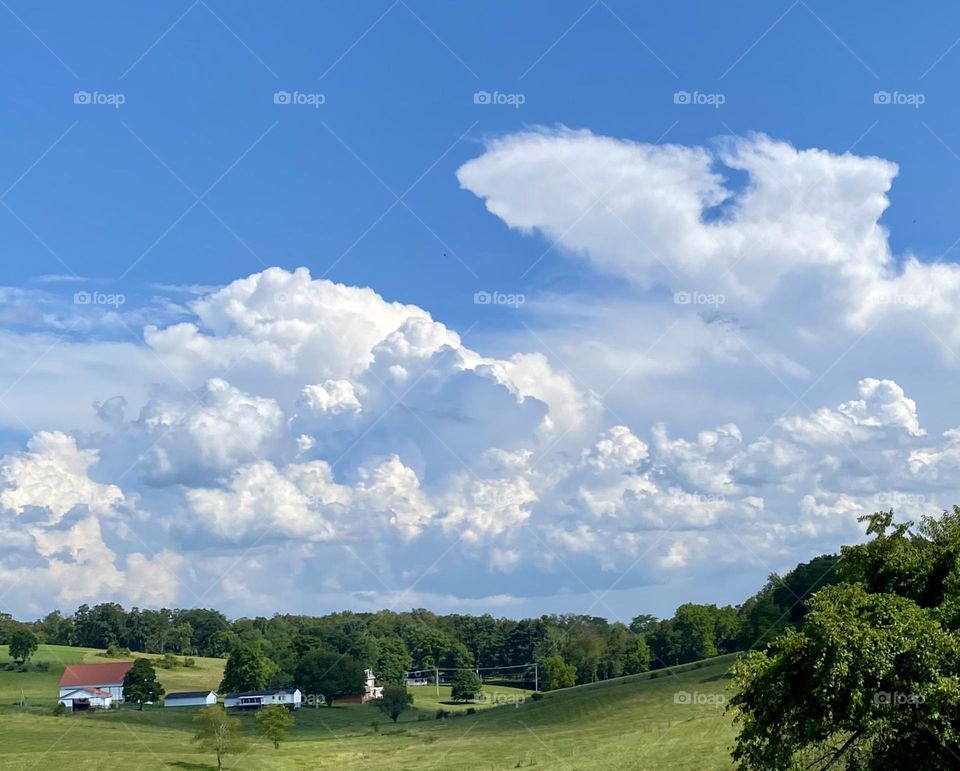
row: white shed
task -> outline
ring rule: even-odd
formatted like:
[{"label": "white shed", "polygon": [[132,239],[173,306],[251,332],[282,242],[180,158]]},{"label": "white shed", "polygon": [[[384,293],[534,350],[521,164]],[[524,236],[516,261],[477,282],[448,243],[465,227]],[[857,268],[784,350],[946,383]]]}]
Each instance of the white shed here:
[{"label": "white shed", "polygon": [[286,706],[293,709],[299,709],[302,705],[302,694],[300,689],[278,689],[227,694],[224,697],[224,707],[245,710],[260,709],[266,706],[277,705]]},{"label": "white shed", "polygon": [[217,702],[217,696],[215,692],[211,691],[194,691],[192,692],[172,692],[167,694],[164,698],[164,707],[201,707],[215,705]]}]

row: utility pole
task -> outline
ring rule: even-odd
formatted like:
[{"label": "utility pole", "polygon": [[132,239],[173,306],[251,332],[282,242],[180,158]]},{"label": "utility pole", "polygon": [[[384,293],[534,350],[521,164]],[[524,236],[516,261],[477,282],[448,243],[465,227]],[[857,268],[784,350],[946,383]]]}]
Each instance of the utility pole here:
[{"label": "utility pole", "polygon": [[440,697],[439,678],[439,671],[437,666],[435,664],[435,676],[436,692],[438,701]]}]

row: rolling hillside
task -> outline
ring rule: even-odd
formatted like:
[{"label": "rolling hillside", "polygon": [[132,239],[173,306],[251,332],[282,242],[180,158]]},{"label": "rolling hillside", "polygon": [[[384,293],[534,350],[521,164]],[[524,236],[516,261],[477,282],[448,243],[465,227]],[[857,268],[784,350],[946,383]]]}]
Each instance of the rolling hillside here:
[{"label": "rolling hillside", "polygon": [[[498,769],[530,767],[541,769],[730,769],[729,750],[735,731],[723,710],[730,656],[693,665],[567,689],[513,706],[498,706],[442,720],[435,719],[436,707],[463,713],[466,708],[444,705],[449,693],[442,688],[439,703],[433,687],[414,688],[415,704],[395,726],[369,704],[299,710],[290,739],[277,750],[258,740],[251,715],[241,717],[250,739],[244,755],[228,756],[225,768],[298,769],[336,767],[351,762],[373,769]],[[96,651],[44,646],[37,660],[54,660],[50,673],[0,672],[0,768],[26,768],[68,764],[73,768],[101,768],[107,760],[126,769],[182,768],[215,768],[215,759],[191,743],[193,710],[123,709],[104,713],[54,717],[50,713],[63,664],[95,657]],[[168,688],[215,687],[223,661],[199,658],[196,670],[158,670]],[[18,708],[21,687],[27,695],[28,708]],[[516,695],[518,691],[491,689]]]}]

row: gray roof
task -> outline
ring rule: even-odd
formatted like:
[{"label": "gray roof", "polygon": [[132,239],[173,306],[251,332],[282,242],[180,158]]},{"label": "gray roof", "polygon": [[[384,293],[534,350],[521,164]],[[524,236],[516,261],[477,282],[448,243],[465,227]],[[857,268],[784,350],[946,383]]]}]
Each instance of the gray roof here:
[{"label": "gray roof", "polygon": [[280,689],[273,689],[226,694],[225,698],[251,697],[256,696],[265,696],[285,694],[291,694],[298,689],[294,688],[282,688]]},{"label": "gray roof", "polygon": [[180,698],[186,698],[205,697],[214,692],[210,690],[204,691],[178,692],[173,692],[166,694],[165,698],[166,700]]}]

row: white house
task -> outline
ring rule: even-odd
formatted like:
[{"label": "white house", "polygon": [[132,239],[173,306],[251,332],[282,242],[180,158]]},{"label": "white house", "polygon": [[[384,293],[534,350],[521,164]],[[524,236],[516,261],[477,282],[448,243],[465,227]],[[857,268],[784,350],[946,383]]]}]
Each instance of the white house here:
[{"label": "white house", "polygon": [[211,691],[193,691],[191,692],[172,692],[167,694],[164,698],[164,707],[201,707],[215,705],[217,702],[217,696],[215,692]]},{"label": "white house", "polygon": [[272,705],[280,705],[295,709],[299,709],[302,705],[302,694],[300,690],[296,689],[278,689],[228,694],[224,695],[224,707],[245,710],[259,709]]},{"label": "white house", "polygon": [[[425,686],[429,684],[429,680],[426,673],[422,671],[411,671],[405,673],[404,680],[404,686]],[[431,671],[430,676],[434,675]]]},{"label": "white house", "polygon": [[108,708],[114,703],[123,701],[123,680],[126,673],[133,665],[132,661],[112,662],[68,665],[65,669],[60,681],[59,701],[71,710],[76,711],[94,708]]},{"label": "white house", "polygon": [[365,674],[366,680],[364,697],[361,701],[365,702],[374,699],[381,698],[383,693],[383,686],[376,686],[376,677],[371,669],[365,669]]}]

